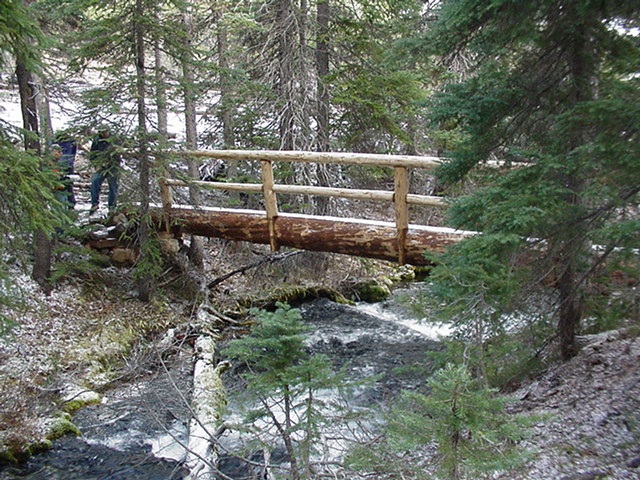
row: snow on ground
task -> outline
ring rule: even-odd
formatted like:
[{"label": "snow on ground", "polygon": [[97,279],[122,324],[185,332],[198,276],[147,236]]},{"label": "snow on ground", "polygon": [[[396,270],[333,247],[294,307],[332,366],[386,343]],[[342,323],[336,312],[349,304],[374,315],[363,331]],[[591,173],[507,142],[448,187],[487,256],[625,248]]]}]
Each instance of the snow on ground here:
[{"label": "snow on ground", "polygon": [[505,480],[585,480],[598,479],[621,480],[640,479],[640,366],[640,338],[627,331],[614,331],[586,337],[590,343],[568,362],[554,365],[532,382],[516,392],[518,410],[543,416],[543,420],[536,426],[533,436],[526,441],[524,447],[537,454],[520,472],[496,477]]}]

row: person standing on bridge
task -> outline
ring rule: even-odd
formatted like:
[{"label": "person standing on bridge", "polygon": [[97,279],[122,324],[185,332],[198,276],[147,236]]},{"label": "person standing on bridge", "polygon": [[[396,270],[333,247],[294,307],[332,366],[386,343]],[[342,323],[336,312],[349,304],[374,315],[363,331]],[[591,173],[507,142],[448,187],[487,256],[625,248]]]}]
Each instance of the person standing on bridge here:
[{"label": "person standing on bridge", "polygon": [[115,138],[111,133],[109,127],[102,127],[93,141],[89,153],[89,162],[96,170],[92,177],[91,184],[91,204],[90,215],[99,209],[99,198],[102,185],[105,179],[107,180],[109,189],[108,198],[108,205],[109,209],[113,209],[116,205],[118,197],[119,177],[121,156],[117,149]]}]

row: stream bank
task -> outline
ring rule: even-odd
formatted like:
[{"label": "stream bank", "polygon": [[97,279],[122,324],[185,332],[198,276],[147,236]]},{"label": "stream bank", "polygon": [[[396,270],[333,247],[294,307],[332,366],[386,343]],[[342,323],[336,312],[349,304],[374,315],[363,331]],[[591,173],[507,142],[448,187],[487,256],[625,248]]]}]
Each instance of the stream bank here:
[{"label": "stream bank", "polygon": [[[352,384],[353,388],[339,391],[322,389],[314,392],[322,406],[323,426],[319,432],[319,440],[315,441],[314,470],[317,477],[343,475],[335,466],[340,464],[352,446],[358,444],[369,429],[375,429],[390,401],[403,389],[413,389],[424,383],[434,364],[428,357],[431,352],[440,352],[444,345],[434,337],[425,335],[419,318],[411,320],[405,315],[391,315],[392,310],[403,311],[402,307],[389,300],[378,307],[387,311],[387,315],[379,316],[373,313],[370,304],[346,305],[322,298],[302,303],[299,307],[303,321],[310,327],[305,345],[311,355],[321,354],[327,357],[333,366],[334,371],[342,370],[346,375],[343,385]],[[231,478],[236,479],[260,477],[266,458],[273,465],[288,469],[288,461],[280,435],[275,431],[265,427],[265,423],[259,419],[245,424],[241,404],[245,404],[246,394],[241,377],[244,366],[235,365],[222,376],[230,396],[227,422],[241,427],[227,430],[218,439],[222,448],[220,467],[223,473],[215,479]],[[238,452],[244,452],[244,456],[254,463],[249,465]],[[221,341],[219,349],[225,348],[226,342]],[[276,415],[283,414],[276,408]]]},{"label": "stream bank", "polygon": [[192,368],[192,353],[186,348],[164,360],[152,371],[148,371],[131,382],[122,384],[105,392],[100,403],[85,406],[74,413],[72,419],[81,432],[81,436],[66,435],[54,441],[51,450],[32,456],[25,464],[8,466],[0,471],[0,479],[69,480],[182,480],[188,473],[181,463],[182,452],[176,446],[176,442],[187,442],[188,430],[185,420],[189,414],[189,405],[182,400],[190,396]]}]

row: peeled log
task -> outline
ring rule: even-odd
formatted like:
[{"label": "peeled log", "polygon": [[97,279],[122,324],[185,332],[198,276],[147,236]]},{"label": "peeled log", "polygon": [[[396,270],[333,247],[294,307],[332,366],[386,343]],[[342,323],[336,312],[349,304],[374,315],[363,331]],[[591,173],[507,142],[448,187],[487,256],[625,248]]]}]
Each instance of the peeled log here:
[{"label": "peeled log", "polygon": [[[278,245],[306,250],[331,252],[394,261],[398,261],[397,232],[394,223],[332,217],[309,216],[300,214],[280,213],[275,220],[275,228]],[[265,212],[250,210],[242,210],[205,207],[196,209],[188,206],[176,206],[170,210],[170,216],[175,223],[173,228],[182,233],[262,244],[270,244],[269,227]],[[416,265],[425,265],[429,263],[422,253],[426,251],[443,251],[447,245],[464,239],[474,233],[439,227],[409,225],[406,237],[404,263]],[[164,211],[155,207],[154,211],[160,218]]]}]

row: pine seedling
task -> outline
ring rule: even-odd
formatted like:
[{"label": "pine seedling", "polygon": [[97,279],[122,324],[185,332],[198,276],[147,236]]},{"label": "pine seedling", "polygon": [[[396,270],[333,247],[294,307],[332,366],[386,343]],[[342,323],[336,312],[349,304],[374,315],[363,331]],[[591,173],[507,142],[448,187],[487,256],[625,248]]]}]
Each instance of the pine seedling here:
[{"label": "pine seedling", "polygon": [[391,447],[397,451],[418,449],[423,451],[435,446],[439,473],[444,478],[456,480],[481,478],[490,472],[513,468],[526,458],[517,443],[526,435],[526,425],[532,420],[525,417],[506,414],[506,408],[509,398],[500,395],[493,389],[478,385],[465,367],[449,364],[428,380],[429,394],[412,391],[403,392],[399,406],[391,412],[387,438]]}]

